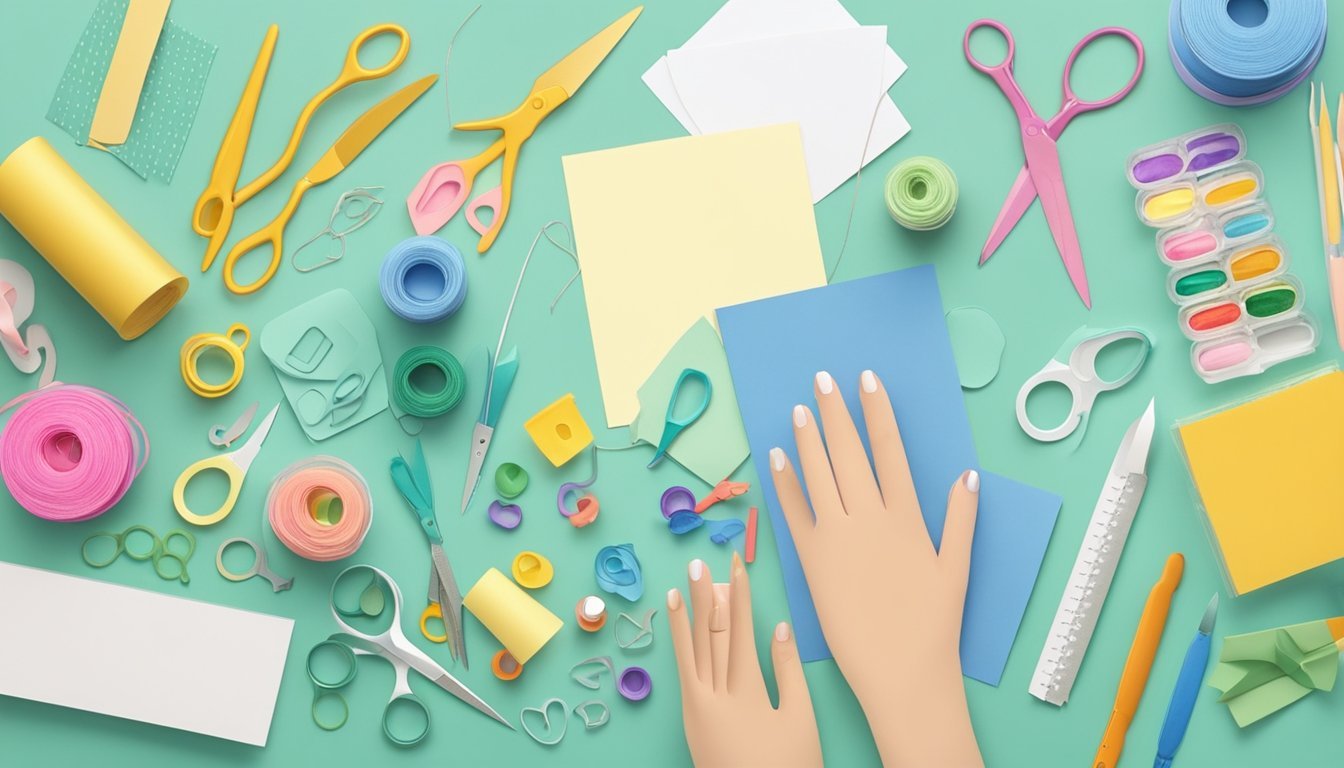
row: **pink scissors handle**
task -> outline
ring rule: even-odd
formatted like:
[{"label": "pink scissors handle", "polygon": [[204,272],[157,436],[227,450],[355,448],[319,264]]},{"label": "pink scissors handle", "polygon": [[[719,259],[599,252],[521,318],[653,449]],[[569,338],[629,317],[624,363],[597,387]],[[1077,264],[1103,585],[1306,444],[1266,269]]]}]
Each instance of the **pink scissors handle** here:
[{"label": "pink scissors handle", "polygon": [[460,161],[450,161],[432,167],[423,177],[407,198],[408,213],[417,235],[426,235],[434,233],[456,214],[467,199],[471,189],[475,173],[469,174]]},{"label": "pink scissors handle", "polygon": [[[964,53],[968,61],[974,68],[987,75],[996,83],[1009,101],[1025,131],[1029,122],[1036,121],[1041,122],[1030,105],[1013,75],[1013,65],[1015,53],[1015,41],[1007,27],[998,21],[990,19],[981,19],[971,23],[966,30],[963,41]],[[971,49],[971,38],[974,32],[982,28],[989,28],[998,32],[1005,40],[1007,47],[1007,53],[1002,61],[994,65],[985,64],[975,57]]]},{"label": "pink scissors handle", "polygon": [[[1070,120],[1080,114],[1112,106],[1127,96],[1136,85],[1142,73],[1145,60],[1145,50],[1139,37],[1130,30],[1119,27],[1104,27],[1089,33],[1075,45],[1066,62],[1062,82],[1062,92],[1063,100],[1059,113],[1050,121],[1051,135],[1057,138],[1059,133]],[[1076,60],[1088,46],[1098,39],[1107,36],[1119,37],[1130,43],[1136,54],[1135,67],[1128,81],[1110,96],[1099,100],[1086,100],[1079,97],[1071,87],[1071,71]]]}]

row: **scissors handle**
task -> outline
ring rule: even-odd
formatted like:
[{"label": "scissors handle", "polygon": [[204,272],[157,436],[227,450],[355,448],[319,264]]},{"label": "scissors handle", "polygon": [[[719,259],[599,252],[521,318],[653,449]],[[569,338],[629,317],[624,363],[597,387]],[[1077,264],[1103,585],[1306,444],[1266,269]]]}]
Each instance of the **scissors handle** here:
[{"label": "scissors handle", "polygon": [[[178,514],[189,523],[200,526],[210,525],[220,521],[232,511],[239,495],[244,475],[243,471],[232,461],[230,455],[226,454],[202,459],[189,466],[178,476],[173,488],[173,503]],[[223,472],[228,479],[229,485],[227,497],[215,511],[206,515],[198,515],[190,510],[185,499],[185,491],[188,484],[193,478],[207,470],[217,470]]]},{"label": "scissors handle", "polygon": [[502,136],[481,153],[471,158],[440,163],[427,171],[407,197],[408,212],[416,232],[420,235],[431,234],[444,226],[463,206],[468,199],[477,173],[505,152],[506,143]]},{"label": "scissors handle", "polygon": [[199,235],[209,239],[201,267],[203,273],[209,270],[226,240],[233,220],[235,208],[231,190],[222,193],[219,189],[210,188],[204,191],[196,204],[192,219],[193,229]]},{"label": "scissors handle", "polygon": [[[409,685],[405,685],[405,692],[400,691],[407,677],[406,666],[397,665],[398,687],[394,692],[393,698],[386,705],[382,718],[382,725],[385,737],[394,744],[400,747],[411,747],[420,743],[428,735],[430,728],[430,716],[428,708],[420,698],[410,691]],[[393,731],[391,720],[395,709],[412,710],[416,712],[415,717],[421,721],[419,729],[412,734],[399,736]]]},{"label": "scissors handle", "polygon": [[[397,24],[385,23],[370,27],[355,37],[347,53],[341,72],[335,80],[316,94],[303,108],[293,128],[289,142],[276,163],[251,182],[236,192],[233,197],[234,206],[241,205],[270,184],[286,170],[296,154],[300,142],[315,111],[335,93],[353,84],[386,76],[396,70],[404,61],[409,51],[410,39],[405,29]],[[373,38],[387,33],[398,38],[400,46],[388,62],[375,68],[367,68],[359,61],[359,50]]]},{"label": "scissors handle", "polygon": [[[440,603],[430,603],[421,614],[419,624],[422,635],[431,642],[438,643],[446,643],[448,639],[447,628],[447,623]],[[435,619],[439,620],[444,623],[445,632],[441,634],[434,634],[429,627],[428,622]]]},{"label": "scissors handle", "polygon": [[[1013,68],[1015,53],[1015,41],[1013,36],[1006,26],[996,20],[985,18],[973,22],[967,27],[963,41],[964,54],[969,63],[977,70],[992,77],[998,72],[1006,72],[1011,74]],[[974,32],[982,28],[989,28],[999,33],[1006,42],[1007,50],[1005,57],[1000,63],[994,65],[986,64],[978,59],[971,50],[971,38]]]},{"label": "scissors handle", "polygon": [[[1099,110],[1113,105],[1128,95],[1136,85],[1143,71],[1145,59],[1145,51],[1141,40],[1134,32],[1121,27],[1103,27],[1092,32],[1081,39],[1073,48],[1066,62],[1062,80],[1063,103],[1060,110],[1061,123],[1058,128],[1059,131],[1074,117],[1085,112]],[[1100,38],[1109,36],[1118,37],[1126,41],[1134,48],[1136,55],[1135,67],[1128,81],[1110,96],[1097,100],[1088,100],[1078,97],[1071,85],[1071,74],[1075,61],[1087,47]],[[1055,121],[1051,120],[1052,128]]]},{"label": "scissors handle", "polygon": [[[224,281],[227,288],[235,294],[244,295],[254,293],[271,280],[282,262],[284,230],[299,204],[305,192],[316,185],[305,177],[297,182],[286,204],[274,220],[235,245],[226,257],[224,268]],[[262,275],[254,282],[244,285],[237,282],[234,277],[234,271],[239,260],[243,255],[266,245],[271,247],[270,262]]]},{"label": "scissors handle", "polygon": [[[1020,425],[1032,438],[1044,442],[1054,442],[1064,439],[1074,432],[1082,421],[1083,414],[1090,409],[1097,393],[1096,389],[1082,390],[1068,366],[1053,360],[1050,365],[1035,374],[1025,382],[1019,391],[1016,404]],[[1070,411],[1061,423],[1051,428],[1042,428],[1032,421],[1027,408],[1027,401],[1031,393],[1046,383],[1056,383],[1068,388],[1070,395]]]}]

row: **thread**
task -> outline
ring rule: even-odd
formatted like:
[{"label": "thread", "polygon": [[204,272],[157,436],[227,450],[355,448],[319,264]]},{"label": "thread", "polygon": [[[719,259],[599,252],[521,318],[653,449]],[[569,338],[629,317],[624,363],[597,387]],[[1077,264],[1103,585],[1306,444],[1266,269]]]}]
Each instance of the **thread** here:
[{"label": "thread", "polygon": [[936,158],[925,156],[914,156],[903,161],[893,168],[886,178],[884,193],[886,205],[891,216],[897,223],[908,229],[922,231],[937,229],[947,223],[955,212],[959,194],[956,176],[946,164]]},{"label": "thread", "polygon": [[275,536],[292,552],[308,560],[323,562],[338,560],[354,554],[360,547],[371,525],[373,510],[368,487],[362,476],[349,464],[331,456],[316,456],[293,464],[277,476],[271,487],[266,504],[268,518]]},{"label": "thread", "polygon": [[37,517],[56,522],[76,522],[95,518],[119,503],[149,458],[149,444],[144,428],[126,406],[108,394],[91,387],[57,384],[23,395],[1,408],[0,412],[16,408],[0,436],[0,475],[17,504]]},{"label": "thread", "polygon": [[[394,367],[393,376],[393,396],[399,408],[407,414],[420,418],[430,418],[442,415],[454,409],[462,401],[466,384],[465,372],[460,362],[448,351],[436,346],[423,345],[411,348],[401,355]],[[425,367],[433,367],[443,374],[445,381],[443,388],[437,391],[427,392],[416,386],[411,380],[416,371]]]},{"label": "thread", "polygon": [[[1284,95],[1309,76],[1323,53],[1326,34],[1326,0],[1249,0],[1242,2],[1223,0],[1172,0],[1169,16],[1169,53],[1178,76],[1198,95],[1224,106],[1242,106],[1266,103]],[[1242,7],[1254,9],[1257,4],[1267,12],[1264,16],[1243,13]]]},{"label": "thread", "polygon": [[467,276],[460,250],[435,236],[420,236],[406,239],[394,246],[385,257],[380,270],[380,288],[384,301],[393,313],[406,320],[419,323],[427,323],[441,320],[456,313],[465,301],[467,290]]}]

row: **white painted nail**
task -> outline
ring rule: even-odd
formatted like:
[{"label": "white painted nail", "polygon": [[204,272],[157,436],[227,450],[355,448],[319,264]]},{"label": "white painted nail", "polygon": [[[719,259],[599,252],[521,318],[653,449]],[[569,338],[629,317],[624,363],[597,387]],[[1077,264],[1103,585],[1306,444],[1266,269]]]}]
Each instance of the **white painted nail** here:
[{"label": "white painted nail", "polygon": [[808,413],[806,408],[801,405],[795,405],[793,412],[793,420],[796,428],[802,428],[806,426],[808,422]]},{"label": "white painted nail", "polygon": [[777,624],[774,633],[775,639],[779,642],[786,642],[790,636],[790,632],[789,625],[785,622],[781,622]]},{"label": "white painted nail", "polygon": [[692,581],[697,582],[702,578],[704,569],[704,562],[698,558],[691,561],[689,568],[689,576]]},{"label": "white painted nail", "polygon": [[825,371],[821,371],[817,373],[815,378],[818,389],[822,395],[830,395],[834,388],[834,383],[833,379],[829,373]]},{"label": "white painted nail", "polygon": [[865,370],[861,375],[861,387],[865,393],[871,394],[877,392],[877,380],[875,374],[870,370]]},{"label": "white painted nail", "polygon": [[969,470],[966,475],[965,480],[966,489],[973,493],[978,493],[980,486],[980,477],[977,471],[973,470]]},{"label": "white painted nail", "polygon": [[773,471],[778,472],[783,471],[786,461],[785,453],[779,448],[772,448],[769,453]]},{"label": "white painted nail", "polygon": [[681,604],[681,596],[679,590],[675,588],[668,590],[667,597],[667,606],[669,610],[675,610],[680,608]]}]

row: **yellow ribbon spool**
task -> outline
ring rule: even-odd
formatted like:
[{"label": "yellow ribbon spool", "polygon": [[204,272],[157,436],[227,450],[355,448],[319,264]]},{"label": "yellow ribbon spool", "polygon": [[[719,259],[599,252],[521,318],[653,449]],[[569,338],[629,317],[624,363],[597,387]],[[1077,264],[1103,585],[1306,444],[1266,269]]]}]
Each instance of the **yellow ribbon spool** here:
[{"label": "yellow ribbon spool", "polygon": [[[245,324],[237,323],[230,326],[226,334],[204,333],[190,337],[182,346],[180,356],[182,378],[192,392],[204,398],[216,398],[228,394],[240,383],[244,372],[244,351],[250,341],[250,330]],[[208,383],[200,375],[197,368],[200,356],[211,348],[217,348],[228,354],[233,366],[232,374],[227,381],[217,384]],[[241,341],[235,341],[234,337],[241,334]]]}]

